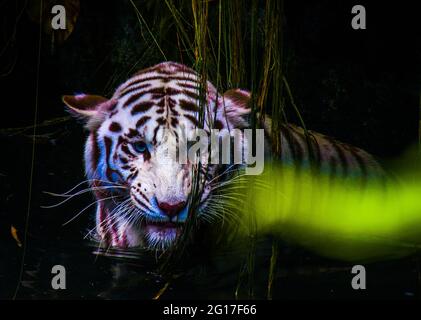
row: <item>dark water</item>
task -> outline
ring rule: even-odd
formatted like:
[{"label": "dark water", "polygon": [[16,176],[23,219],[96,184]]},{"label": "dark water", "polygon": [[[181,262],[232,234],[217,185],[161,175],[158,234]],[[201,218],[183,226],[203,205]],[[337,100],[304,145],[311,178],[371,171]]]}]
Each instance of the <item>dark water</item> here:
[{"label": "dark water", "polygon": [[[247,272],[240,272],[244,268],[248,251],[237,247],[223,248],[216,254],[203,254],[199,257],[191,257],[164,277],[158,270],[159,260],[156,253],[144,250],[132,251],[99,250],[95,244],[84,241],[69,241],[65,239],[57,239],[50,241],[29,238],[21,284],[16,299],[152,299],[157,296],[161,299],[221,299],[250,298],[263,299],[267,298],[267,287],[271,249],[270,240],[259,241],[256,247],[252,286]],[[370,298],[419,299],[420,287],[420,271],[416,258],[409,258],[393,261],[364,264],[367,272],[367,290],[353,290],[351,286],[351,264],[321,258],[299,249],[281,245],[273,288],[273,299],[340,299],[344,298],[361,299]],[[0,249],[3,258],[0,264],[0,298],[7,299],[12,297],[19,277],[20,257],[23,250],[11,242]],[[51,284],[53,276],[51,270],[54,265],[63,265],[66,270],[66,290],[53,290]],[[253,297],[249,296],[250,286],[253,290]],[[238,295],[234,294],[240,281]]]}]

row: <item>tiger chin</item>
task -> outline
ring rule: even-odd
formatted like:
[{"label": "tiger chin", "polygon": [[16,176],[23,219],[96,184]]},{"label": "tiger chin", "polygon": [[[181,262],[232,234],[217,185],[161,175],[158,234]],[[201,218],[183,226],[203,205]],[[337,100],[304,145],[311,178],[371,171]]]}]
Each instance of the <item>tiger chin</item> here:
[{"label": "tiger chin", "polygon": [[[229,136],[233,129],[242,129],[247,127],[247,117],[250,112],[249,104],[250,94],[246,91],[238,89],[229,90],[224,94],[219,94],[210,82],[206,82],[205,103],[199,103],[201,79],[195,71],[181,64],[170,62],[165,62],[138,72],[118,87],[111,98],[88,94],[69,95],[63,96],[63,101],[72,115],[82,119],[89,134],[86,141],[84,154],[85,172],[97,201],[96,216],[96,239],[106,246],[124,248],[141,246],[158,249],[165,249],[174,244],[183,231],[189,212],[188,202],[192,187],[193,172],[199,168],[192,163],[179,163],[168,151],[178,143],[180,129],[184,130],[189,140],[193,139],[196,129],[199,125],[199,114],[202,110],[205,118],[203,129],[208,132],[212,129],[217,129]],[[200,166],[200,182],[202,186],[200,201],[196,215],[198,220],[210,220],[212,213],[209,203],[218,199],[213,199],[213,190],[221,179],[221,172],[226,166],[210,164]]]}]

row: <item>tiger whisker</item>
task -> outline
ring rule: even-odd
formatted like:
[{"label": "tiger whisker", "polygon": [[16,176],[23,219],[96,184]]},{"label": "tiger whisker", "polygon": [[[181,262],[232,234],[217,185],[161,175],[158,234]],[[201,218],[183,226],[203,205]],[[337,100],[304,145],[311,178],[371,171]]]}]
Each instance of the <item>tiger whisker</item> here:
[{"label": "tiger whisker", "polygon": [[[223,218],[234,219],[230,222],[235,222],[239,219],[238,215],[231,211],[227,210],[227,206],[229,209],[230,207],[234,210],[238,210],[238,206],[232,205],[227,205],[227,203],[222,204],[220,201],[216,201],[216,199],[210,198],[207,200],[207,204],[211,204],[213,206],[211,207],[206,206],[203,211],[206,213],[212,213],[212,215],[216,217]],[[221,211],[223,212],[218,212]]]},{"label": "tiger whisker", "polygon": [[[46,194],[57,197],[62,197],[67,198],[66,200],[61,203],[64,203],[72,198],[76,196],[90,192],[99,190],[114,189],[127,189],[127,187],[117,186],[100,186],[98,187],[93,187],[84,189],[73,194],[59,194],[46,191],[43,191],[44,194]],[[46,207],[43,208],[48,208],[48,206]]]},{"label": "tiger whisker", "polygon": [[[234,177],[227,181],[222,182],[215,185],[216,186],[212,188],[213,190],[225,186],[233,184],[235,182],[239,182],[235,180],[237,180],[243,178],[244,178],[245,175],[238,175]],[[241,179],[240,182],[238,183],[241,183]]]},{"label": "tiger whisker", "polygon": [[117,197],[119,196],[111,196],[113,197],[102,198],[96,201],[91,203],[80,211],[73,217],[69,220],[63,224],[61,225],[64,226],[76,219],[79,216],[85,211],[92,206],[102,201],[109,200]]},{"label": "tiger whisker", "polygon": [[116,186],[123,186],[124,188],[124,185],[108,181],[97,179],[87,179],[85,180],[80,182],[76,185],[67,191],[64,192],[58,195],[66,195],[73,191],[73,190],[77,189],[77,188],[85,183],[95,182],[96,181],[105,183]]},{"label": "tiger whisker", "polygon": [[229,173],[238,171],[239,170],[232,167],[235,165],[230,165],[225,171],[219,174],[214,177],[209,181],[206,183],[211,183],[215,180],[216,180],[221,177],[225,174],[228,174]]}]

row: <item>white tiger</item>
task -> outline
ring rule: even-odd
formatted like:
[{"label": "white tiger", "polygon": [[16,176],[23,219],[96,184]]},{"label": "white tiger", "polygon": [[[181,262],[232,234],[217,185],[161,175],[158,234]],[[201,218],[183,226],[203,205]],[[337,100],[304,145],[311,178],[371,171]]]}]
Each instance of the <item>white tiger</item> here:
[{"label": "white tiger", "polygon": [[[192,163],[180,164],[168,151],[177,144],[179,128],[184,128],[190,141],[199,125],[200,108],[204,108],[204,130],[216,129],[230,133],[234,129],[248,128],[248,122],[250,94],[246,90],[232,89],[221,96],[211,83],[207,82],[203,102],[200,103],[200,77],[195,71],[181,64],[170,62],[165,62],[139,72],[118,87],[110,99],[95,95],[82,94],[62,97],[64,102],[75,115],[85,118],[89,133],[85,149],[85,165],[86,173],[98,202],[96,213],[96,229],[98,237],[104,244],[120,248],[142,246],[165,248],[172,244],[181,233],[189,212],[188,202],[192,189],[192,176],[197,167]],[[310,133],[310,145],[301,128],[286,123],[281,129],[281,161],[300,167],[310,162],[310,153],[319,170],[335,175],[356,175],[364,178],[381,173],[381,168],[371,156],[362,150],[339,142],[315,132]],[[224,176],[227,165],[206,164],[201,167],[201,182],[203,186],[197,217],[205,216],[206,207],[212,203],[213,190]],[[245,147],[250,143],[243,141]]]}]

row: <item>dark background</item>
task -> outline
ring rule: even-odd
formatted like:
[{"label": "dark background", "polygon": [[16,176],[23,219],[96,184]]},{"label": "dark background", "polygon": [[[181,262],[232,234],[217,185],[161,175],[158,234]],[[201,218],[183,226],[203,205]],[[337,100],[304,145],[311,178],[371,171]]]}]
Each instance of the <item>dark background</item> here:
[{"label": "dark background", "polygon": [[[364,148],[384,161],[401,155],[408,147],[418,142],[418,128],[421,87],[420,12],[413,1],[401,1],[392,5],[382,1],[285,1],[285,26],[284,31],[285,69],[294,97],[308,128],[325,133]],[[67,115],[61,101],[61,95],[81,92],[94,93],[110,96],[117,85],[137,70],[162,61],[162,57],[153,51],[145,57],[151,44],[144,39],[132,6],[128,1],[83,1],[75,28],[67,40],[60,44],[52,44],[50,35],[43,33],[39,47],[39,25],[29,18],[24,1],[5,0],[0,2],[0,86],[1,94],[0,139],[2,147],[0,173],[0,237],[4,264],[0,265],[0,282],[6,278],[10,281],[0,296],[8,297],[14,288],[21,252],[10,235],[10,225],[15,225],[22,241],[27,212],[32,153],[32,129],[12,131],[4,129],[32,126],[34,119],[34,111],[37,100],[37,123]],[[55,202],[41,191],[60,192],[70,188],[83,179],[82,153],[85,133],[77,121],[65,120],[59,123],[38,128],[35,147],[29,234],[39,245],[52,248],[58,243],[79,240],[90,219],[88,213],[66,227],[60,226],[75,212],[89,203],[90,195],[64,207],[52,210],[39,209],[41,205]],[[351,26],[351,7],[356,4],[364,5],[367,12],[367,30],[353,30]],[[135,1],[150,26],[159,23],[160,14],[149,1]],[[177,61],[177,50],[171,50],[171,40],[165,39],[169,59]],[[40,52],[39,87],[37,92],[37,76],[38,52]],[[211,10],[217,1],[210,3]],[[294,122],[293,111],[289,113]]]}]

